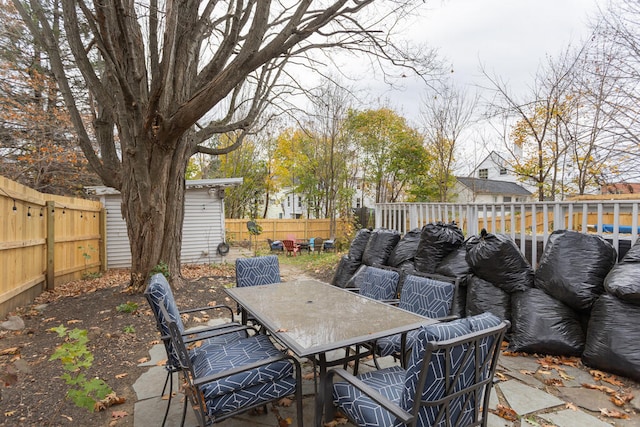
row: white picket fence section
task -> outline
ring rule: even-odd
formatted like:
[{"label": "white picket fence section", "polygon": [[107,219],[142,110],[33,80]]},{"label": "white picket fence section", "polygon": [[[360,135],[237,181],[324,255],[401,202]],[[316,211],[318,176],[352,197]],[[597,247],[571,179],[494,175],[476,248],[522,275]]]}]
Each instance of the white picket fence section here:
[{"label": "white picket fence section", "polygon": [[536,265],[549,236],[553,231],[565,229],[599,235],[611,242],[619,253],[635,243],[638,238],[640,219],[638,215],[640,200],[622,200],[618,201],[588,201],[480,204],[431,203],[384,203],[375,205],[375,227],[396,230],[403,234],[410,230],[435,222],[449,223],[453,221],[461,228],[467,237],[478,234],[484,227],[488,232],[507,234],[518,243],[521,251],[530,261],[532,266]]}]

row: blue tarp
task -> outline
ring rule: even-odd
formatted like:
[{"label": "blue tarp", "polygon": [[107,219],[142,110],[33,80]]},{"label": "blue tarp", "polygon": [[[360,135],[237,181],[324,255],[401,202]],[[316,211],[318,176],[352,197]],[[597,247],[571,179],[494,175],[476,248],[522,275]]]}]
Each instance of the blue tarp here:
[{"label": "blue tarp", "polygon": [[[632,230],[632,226],[624,225],[619,225],[618,228],[618,232],[624,234],[631,234],[633,229]],[[613,233],[614,231],[614,225],[612,224],[603,224],[602,227],[602,231],[608,233]],[[637,228],[636,232],[640,234],[640,227],[637,227]]]}]

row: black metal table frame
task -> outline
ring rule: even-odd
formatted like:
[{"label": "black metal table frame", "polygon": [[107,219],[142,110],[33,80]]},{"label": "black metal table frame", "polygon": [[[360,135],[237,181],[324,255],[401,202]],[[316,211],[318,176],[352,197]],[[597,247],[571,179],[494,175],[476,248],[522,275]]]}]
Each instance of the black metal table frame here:
[{"label": "black metal table frame", "polygon": [[[331,360],[327,360],[326,354],[331,351],[348,348],[352,346],[370,342],[383,337],[407,332],[426,324],[435,323],[435,320],[425,318],[398,308],[327,284],[316,280],[300,280],[270,285],[225,289],[229,296],[243,307],[243,315],[250,314],[279,342],[285,347],[291,350],[298,358],[310,358],[319,365],[319,386],[316,390],[315,407],[315,426],[321,427],[325,404],[324,387],[328,367],[342,365],[361,356],[357,355]],[[322,287],[322,292],[342,292],[337,296],[348,303],[350,298],[356,306],[366,300],[366,305],[372,309],[381,313],[401,314],[408,322],[392,328],[376,330],[325,344],[306,347],[291,337],[288,330],[278,323],[278,314],[271,310],[267,310],[264,299],[251,295],[255,292],[257,296],[267,289],[260,289],[272,286],[291,286],[303,284]],[[287,305],[287,310],[294,311],[301,308],[305,314],[318,314],[311,311],[312,301],[289,301]],[[325,316],[332,316],[339,317],[341,313],[331,312],[330,307],[328,311],[323,312]],[[259,307],[244,296],[251,296],[263,306]],[[345,318],[344,327],[348,327],[350,318]],[[322,305],[322,311],[329,308]]]}]

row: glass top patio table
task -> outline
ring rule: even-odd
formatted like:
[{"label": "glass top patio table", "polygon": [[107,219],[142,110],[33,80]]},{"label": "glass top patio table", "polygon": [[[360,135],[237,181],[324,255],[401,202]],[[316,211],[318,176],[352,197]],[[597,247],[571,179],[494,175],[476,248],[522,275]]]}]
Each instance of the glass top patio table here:
[{"label": "glass top patio table", "polygon": [[322,282],[310,279],[301,279],[293,281],[259,286],[229,288],[225,290],[234,300],[250,313],[280,341],[300,357],[315,355],[415,329],[422,325],[432,324],[436,321]]}]

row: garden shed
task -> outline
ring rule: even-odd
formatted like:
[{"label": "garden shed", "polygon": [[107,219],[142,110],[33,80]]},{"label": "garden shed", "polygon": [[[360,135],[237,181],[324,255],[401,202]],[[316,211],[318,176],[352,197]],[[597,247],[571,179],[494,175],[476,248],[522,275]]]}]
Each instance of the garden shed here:
[{"label": "garden shed", "polygon": [[[225,178],[221,179],[187,180],[186,185],[184,222],[183,224],[181,257],[182,263],[188,264],[222,262],[222,256],[218,251],[218,246],[225,241],[224,191],[226,187],[239,185],[243,182],[243,178]],[[95,186],[85,188],[87,193],[98,197],[106,211],[106,236],[107,268],[128,268],[131,264],[131,255],[125,220],[122,215],[120,193],[111,187]]]}]

